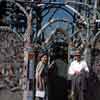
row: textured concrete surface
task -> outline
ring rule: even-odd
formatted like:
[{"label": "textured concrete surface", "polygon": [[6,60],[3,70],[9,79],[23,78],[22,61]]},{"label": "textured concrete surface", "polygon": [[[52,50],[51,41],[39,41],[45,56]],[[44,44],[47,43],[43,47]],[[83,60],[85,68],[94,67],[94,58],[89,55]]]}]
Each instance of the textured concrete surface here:
[{"label": "textured concrete surface", "polygon": [[9,91],[11,90],[5,89],[0,89],[0,100],[22,100],[22,93],[18,91],[14,92]]}]

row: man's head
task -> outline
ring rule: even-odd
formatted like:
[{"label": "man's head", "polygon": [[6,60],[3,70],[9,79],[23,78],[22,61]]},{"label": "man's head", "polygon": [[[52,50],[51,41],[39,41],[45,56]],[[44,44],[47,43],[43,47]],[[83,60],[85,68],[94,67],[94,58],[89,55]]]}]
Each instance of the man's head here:
[{"label": "man's head", "polygon": [[81,53],[79,49],[77,51],[76,49],[75,55],[75,59],[78,61],[80,61],[81,55]]},{"label": "man's head", "polygon": [[47,62],[48,64],[48,54],[46,53],[42,53],[44,54],[41,54],[40,58],[42,62],[46,64]]}]

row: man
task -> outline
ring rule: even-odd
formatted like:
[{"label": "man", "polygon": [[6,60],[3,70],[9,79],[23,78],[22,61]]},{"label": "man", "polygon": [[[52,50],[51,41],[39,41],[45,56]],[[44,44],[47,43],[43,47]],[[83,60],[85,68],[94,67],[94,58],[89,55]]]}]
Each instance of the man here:
[{"label": "man", "polygon": [[81,59],[80,50],[77,50],[75,53],[75,59],[71,64],[68,71],[68,74],[71,75],[71,76],[77,74],[75,75],[79,75],[83,69],[87,72],[89,72],[89,69],[87,65],[86,61]]},{"label": "man", "polygon": [[59,57],[58,57],[53,61],[54,63],[55,64],[49,67],[48,77],[49,75],[48,80],[48,100],[67,100],[67,79],[66,81],[67,77],[67,63],[63,61],[65,60],[62,58],[62,60],[60,55]]},{"label": "man", "polygon": [[84,76],[87,75],[85,74],[89,72],[89,69],[85,60],[82,60],[81,57],[80,50],[77,50],[75,53],[75,60],[73,61],[72,62],[68,70],[68,74],[71,76],[72,80],[72,96],[74,92],[75,94],[74,93],[75,97],[75,100],[83,100],[83,92],[82,92],[84,88],[85,80],[84,82],[85,78]]},{"label": "man", "polygon": [[46,70],[45,72],[47,66],[48,60],[48,55],[45,53],[43,53],[40,58],[40,60],[36,68],[36,96],[40,98],[40,99],[44,98],[45,92],[45,76],[46,72],[45,74]]}]

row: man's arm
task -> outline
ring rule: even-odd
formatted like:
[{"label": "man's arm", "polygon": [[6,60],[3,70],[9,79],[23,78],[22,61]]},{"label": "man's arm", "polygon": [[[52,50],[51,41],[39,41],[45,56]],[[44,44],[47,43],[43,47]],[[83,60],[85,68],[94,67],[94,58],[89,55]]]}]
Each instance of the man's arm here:
[{"label": "man's arm", "polygon": [[72,76],[73,74],[74,76],[73,64],[71,62],[71,66],[70,64],[68,71],[68,74]]},{"label": "man's arm", "polygon": [[84,63],[84,70],[87,72],[89,72],[89,69],[87,64],[85,60]]},{"label": "man's arm", "polygon": [[49,69],[53,67],[53,64],[56,62],[52,61],[50,65],[48,65],[48,67]]}]

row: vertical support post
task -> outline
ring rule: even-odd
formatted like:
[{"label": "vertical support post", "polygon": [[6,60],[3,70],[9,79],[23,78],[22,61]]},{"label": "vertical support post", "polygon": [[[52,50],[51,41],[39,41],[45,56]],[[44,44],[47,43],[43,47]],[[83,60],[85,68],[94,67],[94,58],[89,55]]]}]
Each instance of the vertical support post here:
[{"label": "vertical support post", "polygon": [[27,75],[28,74],[29,85],[29,89],[28,92],[29,90],[28,96],[28,100],[33,100],[33,82],[34,70],[34,66],[33,57],[33,53],[31,51],[28,56],[29,57],[28,64],[28,71]]},{"label": "vertical support post", "polygon": [[27,100],[27,89],[28,91],[27,86],[28,86],[27,77],[27,71],[28,59],[28,52],[26,47],[24,47],[24,68],[25,66],[24,75],[24,79],[23,90],[24,88],[23,95],[23,100]]},{"label": "vertical support post", "polygon": [[33,98],[32,94],[33,96],[33,92],[30,90],[33,90],[29,88],[31,87],[30,84],[32,81],[30,78],[30,72],[29,72],[32,67],[32,63],[31,65],[32,61],[32,57],[31,57],[28,55],[32,52],[32,48],[30,36],[32,33],[32,10],[31,8],[29,15],[27,17],[27,28],[26,32],[24,36],[24,41],[27,43],[24,43],[24,59],[25,73],[24,71],[25,75],[24,84],[25,86],[24,87],[23,100],[32,100]]},{"label": "vertical support post", "polygon": [[32,46],[29,44],[31,43],[27,43],[26,47],[24,49],[24,64],[26,68],[24,69],[26,69],[24,73],[25,73],[25,80],[24,78],[25,84],[24,83],[25,86],[24,87],[23,100],[33,100],[33,91],[32,87],[34,86],[32,86],[33,82],[33,74],[34,66],[33,59]]}]

